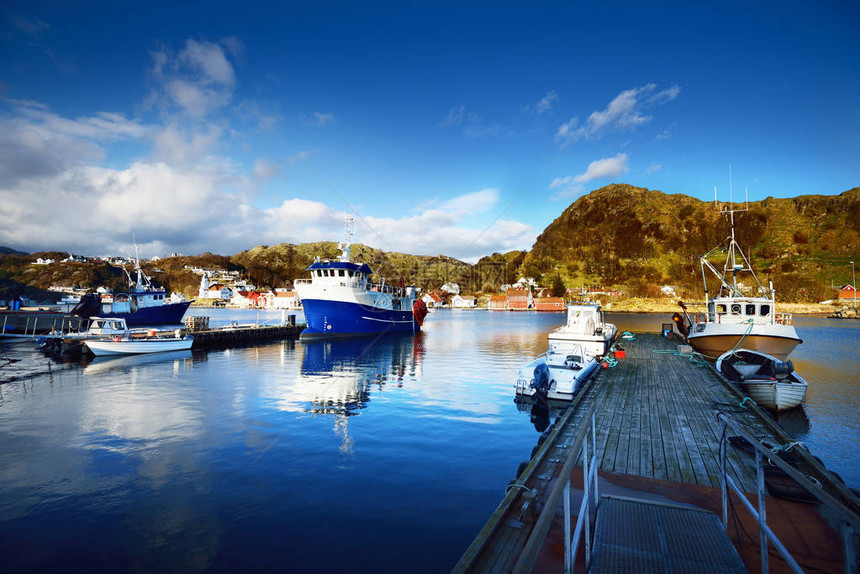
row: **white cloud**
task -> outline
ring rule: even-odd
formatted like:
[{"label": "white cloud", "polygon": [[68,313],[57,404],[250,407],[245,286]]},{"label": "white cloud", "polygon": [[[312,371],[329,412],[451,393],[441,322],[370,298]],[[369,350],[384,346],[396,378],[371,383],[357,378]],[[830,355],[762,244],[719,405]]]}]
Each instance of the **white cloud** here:
[{"label": "white cloud", "polygon": [[175,54],[167,47],[151,53],[153,63],[150,72],[154,82],[154,89],[149,102],[159,105],[167,112],[177,110],[192,118],[202,118],[225,106],[231,102],[236,83],[235,73],[232,65],[225,54],[224,47],[235,53],[238,40],[232,39],[226,40],[221,44],[189,39],[182,50]]},{"label": "white cloud", "polygon": [[661,163],[653,162],[655,163],[650,164],[648,168],[646,168],[645,173],[646,174],[650,174],[658,171],[663,168],[663,164]]},{"label": "white cloud", "polygon": [[175,165],[187,164],[193,161],[198,161],[214,152],[219,145],[222,131],[218,125],[210,124],[202,127],[184,128],[176,124],[169,124],[155,132],[152,139],[153,145],[152,157],[156,161],[169,163]]},{"label": "white cloud", "polygon": [[558,199],[569,198],[579,194],[584,190],[584,183],[598,179],[605,179],[617,177],[628,171],[628,156],[624,153],[608,158],[604,158],[591,162],[585,172],[581,174],[554,179],[550,185],[550,189],[560,189],[552,199]]},{"label": "white cloud", "polygon": [[654,105],[659,105],[675,99],[680,94],[680,87],[676,85],[661,91],[657,91],[657,85],[652,82],[641,87],[623,91],[610,102],[604,110],[592,112],[583,126],[579,127],[579,119],[575,117],[559,126],[555,138],[556,142],[570,143],[583,139],[599,138],[608,130],[631,131],[651,121],[652,117],[643,113],[645,109]]}]

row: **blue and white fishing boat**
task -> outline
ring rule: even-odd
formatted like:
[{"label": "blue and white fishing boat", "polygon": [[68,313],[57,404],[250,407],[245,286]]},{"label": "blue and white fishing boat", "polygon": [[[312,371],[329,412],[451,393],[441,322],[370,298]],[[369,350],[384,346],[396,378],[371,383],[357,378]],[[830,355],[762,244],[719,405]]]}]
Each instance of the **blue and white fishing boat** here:
[{"label": "blue and white fishing boat", "polygon": [[312,279],[302,279],[295,281],[295,288],[302,302],[308,328],[300,335],[302,339],[372,335],[391,332],[418,332],[427,313],[426,306],[412,286],[396,286],[371,282],[372,271],[367,264],[350,262],[351,239],[354,233],[354,220],[347,217],[345,242],[338,244],[342,255],[335,261],[317,259],[308,269]]},{"label": "blue and white fishing boat", "polygon": [[139,257],[135,257],[136,281],[124,268],[129,284],[129,293],[115,293],[109,300],[102,300],[98,294],[89,294],[82,297],[80,302],[70,313],[85,318],[96,316],[103,318],[122,318],[129,326],[152,325],[169,325],[181,323],[188,308],[193,301],[170,302],[166,290],[155,287],[140,266]]}]

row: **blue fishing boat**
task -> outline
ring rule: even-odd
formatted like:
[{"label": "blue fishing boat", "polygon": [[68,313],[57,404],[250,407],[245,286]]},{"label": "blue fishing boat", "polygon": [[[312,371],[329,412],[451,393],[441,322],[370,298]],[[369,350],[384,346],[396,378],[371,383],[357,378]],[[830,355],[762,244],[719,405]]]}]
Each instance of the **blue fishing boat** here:
[{"label": "blue fishing boat", "polygon": [[295,281],[295,288],[302,302],[308,328],[300,335],[302,339],[372,335],[391,332],[418,332],[428,311],[413,286],[387,285],[384,281],[374,284],[371,279],[372,271],[367,264],[350,262],[350,248],[355,222],[350,218],[346,218],[346,241],[338,245],[342,252],[338,260],[316,260],[308,269],[312,278]]},{"label": "blue fishing boat", "polygon": [[129,283],[129,293],[114,293],[111,298],[104,300],[97,294],[89,294],[82,296],[80,303],[70,312],[74,315],[86,318],[95,316],[103,318],[123,318],[128,326],[155,325],[169,325],[181,323],[186,312],[192,301],[168,302],[166,290],[155,287],[140,266],[139,258],[135,259],[136,280],[125,270]]}]

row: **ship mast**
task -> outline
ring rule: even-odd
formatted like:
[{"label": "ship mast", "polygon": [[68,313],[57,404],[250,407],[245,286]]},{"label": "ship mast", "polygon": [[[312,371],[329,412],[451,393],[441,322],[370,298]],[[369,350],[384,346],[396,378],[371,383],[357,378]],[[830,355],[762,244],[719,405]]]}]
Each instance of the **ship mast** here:
[{"label": "ship mast", "polygon": [[344,262],[349,262],[350,260],[351,241],[354,234],[354,219],[348,215],[344,220],[345,226],[345,241],[339,244],[339,248],[342,252],[339,261]]}]

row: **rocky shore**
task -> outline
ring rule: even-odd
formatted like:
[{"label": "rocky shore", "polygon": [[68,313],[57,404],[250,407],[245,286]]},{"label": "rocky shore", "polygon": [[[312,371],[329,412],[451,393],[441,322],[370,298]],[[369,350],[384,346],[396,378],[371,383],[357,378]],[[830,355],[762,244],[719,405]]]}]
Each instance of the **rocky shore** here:
[{"label": "rocky shore", "polygon": [[860,319],[860,308],[848,305],[844,305],[832,312],[833,313],[828,316],[832,318],[849,319]]}]

